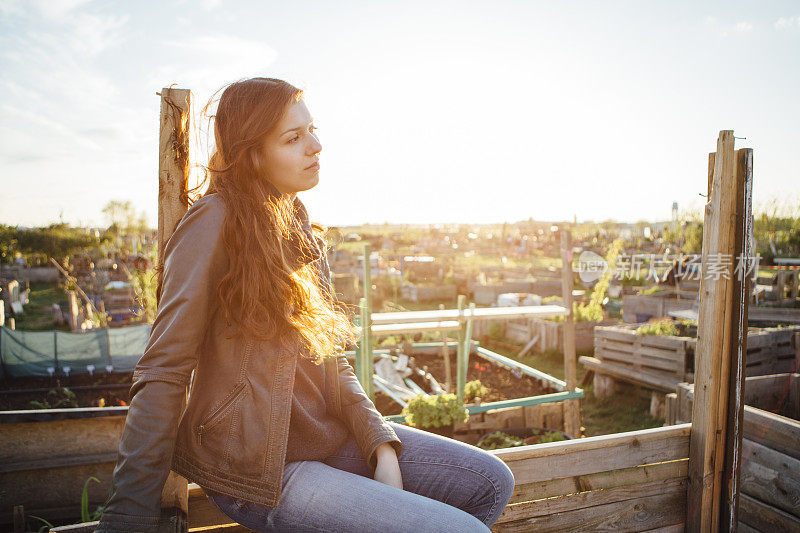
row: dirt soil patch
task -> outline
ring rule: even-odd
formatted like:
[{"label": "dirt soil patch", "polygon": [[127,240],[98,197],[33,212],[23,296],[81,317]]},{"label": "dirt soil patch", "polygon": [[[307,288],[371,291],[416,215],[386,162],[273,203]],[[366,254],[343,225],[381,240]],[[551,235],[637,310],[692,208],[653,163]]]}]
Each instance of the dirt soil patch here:
[{"label": "dirt soil patch", "polygon": [[[478,380],[489,389],[489,393],[480,401],[485,402],[490,402],[527,397],[557,392],[554,388],[544,386],[534,379],[523,374],[516,375],[509,369],[502,367],[472,353],[470,354],[466,381]],[[431,373],[436,380],[443,384],[445,380],[445,366],[443,358],[440,354],[435,355],[419,354],[413,357],[413,361],[418,367]],[[384,416],[400,414],[402,407],[386,395],[379,391],[375,391],[375,406]],[[453,380],[456,380],[456,354],[451,354],[451,369]],[[419,377],[415,376],[411,378],[427,392],[428,388],[427,383]]]},{"label": "dirt soil patch", "polygon": [[[17,378],[0,382],[0,411],[35,409],[41,408],[31,404],[30,401],[38,401],[54,407],[66,408],[71,407],[97,407],[100,403],[100,399],[104,400],[104,407],[124,405],[129,403],[129,390],[132,380],[132,371],[127,373],[103,374],[94,376],[82,375],[55,378],[45,377],[35,377]],[[111,387],[106,389],[84,390],[74,390],[73,387],[90,386],[101,386],[105,385],[125,385],[120,387]],[[70,399],[59,387],[65,387],[75,394],[74,404]],[[48,389],[41,392],[29,392],[7,393],[6,391],[21,391],[28,389]],[[55,390],[55,394],[50,394],[49,390]],[[60,405],[56,405],[60,400],[64,400]]]}]

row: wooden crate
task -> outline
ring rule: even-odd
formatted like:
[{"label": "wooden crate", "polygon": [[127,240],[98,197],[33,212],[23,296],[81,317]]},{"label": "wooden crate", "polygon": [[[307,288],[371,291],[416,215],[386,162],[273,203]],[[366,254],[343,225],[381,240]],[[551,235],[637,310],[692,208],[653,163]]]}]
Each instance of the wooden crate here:
[{"label": "wooden crate", "polygon": [[[627,374],[635,383],[666,392],[672,392],[678,383],[689,380],[692,371],[695,343],[694,339],[688,337],[637,335],[635,331],[636,326],[610,326],[595,328],[594,335],[595,358],[611,370],[618,370],[613,379],[624,379]],[[595,369],[595,374],[600,374],[599,370]]]},{"label": "wooden crate", "polygon": [[564,431],[564,402],[553,402],[544,404],[503,408],[471,415],[466,422],[457,424],[454,429],[459,440],[474,444],[483,436],[492,431],[515,427],[532,427]]},{"label": "wooden crate", "polygon": [[[563,352],[563,323],[539,318],[524,318],[510,320],[506,322],[505,337],[521,344],[526,344],[532,339],[537,338],[532,349],[538,352],[544,352],[548,350]],[[588,353],[594,349],[594,329],[598,326],[605,326],[618,323],[616,320],[604,320],[600,322],[575,322],[575,346],[577,352]]]},{"label": "wooden crate", "polygon": [[668,292],[663,295],[624,295],[622,301],[622,306],[623,320],[629,323],[642,322],[637,317],[645,316],[649,318],[656,318],[667,317],[670,311],[684,310],[691,309],[694,302],[693,300],[675,298],[673,292]]},{"label": "wooden crate", "polygon": [[[693,381],[694,362],[697,340],[690,337],[639,335],[635,333],[636,325],[595,327],[595,358],[581,357],[580,361],[599,375],[606,375],[598,380],[609,379],[621,380],[665,392],[673,392],[678,383]],[[797,371],[799,344],[796,334],[800,333],[800,326],[781,328],[753,328],[749,331],[745,371],[747,376],[754,376]]]}]

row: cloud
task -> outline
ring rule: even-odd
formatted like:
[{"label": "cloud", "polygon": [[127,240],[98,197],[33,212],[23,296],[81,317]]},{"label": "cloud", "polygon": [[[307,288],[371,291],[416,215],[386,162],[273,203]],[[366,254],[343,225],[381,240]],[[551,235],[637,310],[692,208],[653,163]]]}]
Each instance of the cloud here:
[{"label": "cloud", "polygon": [[[36,160],[33,156],[24,154],[33,146],[57,160],[85,157],[89,154],[107,153],[111,144],[118,141],[120,135],[98,135],[99,131],[111,124],[135,118],[135,112],[127,108],[121,93],[121,89],[99,64],[103,54],[124,43],[124,30],[128,22],[128,15],[106,15],[83,8],[83,0],[42,1],[23,4],[21,9],[11,11],[0,5],[0,11],[10,19],[4,22],[14,29],[0,36],[0,67],[4,74],[0,82],[0,118],[5,127],[0,130],[0,156],[20,162]],[[127,139],[139,137],[138,131],[125,133]]]},{"label": "cloud", "polygon": [[742,21],[744,22],[738,22],[735,26],[735,31],[745,33],[743,32],[748,32],[752,31],[753,27],[751,23]]},{"label": "cloud", "polygon": [[795,17],[782,17],[777,20],[774,24],[775,29],[780,30],[791,29],[796,28],[800,28],[800,15]]},{"label": "cloud", "polygon": [[249,76],[262,75],[277,58],[277,51],[266,43],[225,34],[198,36],[178,41],[168,41],[164,43],[173,50],[168,56],[175,59],[174,63],[163,65],[151,72],[148,77],[149,83],[156,89],[175,83],[187,88],[191,88],[196,95],[208,96],[225,84]]}]

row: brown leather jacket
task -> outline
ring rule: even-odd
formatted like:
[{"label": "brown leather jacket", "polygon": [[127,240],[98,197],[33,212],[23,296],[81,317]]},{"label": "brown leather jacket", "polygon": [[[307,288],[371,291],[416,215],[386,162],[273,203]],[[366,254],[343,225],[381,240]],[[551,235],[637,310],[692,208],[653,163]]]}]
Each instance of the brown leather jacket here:
[{"label": "brown leather jacket", "polygon": [[[243,337],[226,339],[224,315],[218,311],[215,288],[229,265],[221,237],[225,203],[215,194],[209,194],[192,204],[165,246],[164,279],[159,307],[145,351],[134,371],[130,405],[113,474],[113,487],[96,532],[165,530],[171,526],[160,507],[160,496],[170,469],[205,487],[268,506],[276,506],[280,498],[294,377],[298,351],[283,349],[274,341],[257,341]],[[345,356],[325,358],[325,399],[331,412],[343,420],[373,469],[376,463],[375,448],[389,441],[398,453],[403,449],[395,433],[364,392]],[[317,262],[329,284],[330,272],[325,254],[317,249]],[[305,207],[297,200],[302,225],[311,234]],[[185,412],[180,409],[189,384],[189,391]]]}]

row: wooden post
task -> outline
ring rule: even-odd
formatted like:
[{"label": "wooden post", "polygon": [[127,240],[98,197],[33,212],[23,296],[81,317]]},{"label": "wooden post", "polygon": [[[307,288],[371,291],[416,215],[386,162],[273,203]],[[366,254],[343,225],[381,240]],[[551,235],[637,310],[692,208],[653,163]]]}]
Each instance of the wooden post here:
[{"label": "wooden post", "polygon": [[364,390],[371,399],[374,399],[372,383],[374,371],[373,360],[373,355],[371,343],[371,312],[367,303],[367,298],[361,298],[359,304],[360,309],[361,337],[359,348],[356,355],[356,364],[357,362],[356,374]]},{"label": "wooden post", "polygon": [[[724,498],[720,510],[721,529],[728,531],[737,531],[738,514],[739,477],[741,469],[745,383],[745,372],[748,332],[748,314],[751,289],[751,276],[746,273],[753,253],[752,186],[752,175],[753,153],[752,149],[741,149],[736,151],[735,181],[736,185],[735,216],[733,223],[734,243],[732,286],[732,300],[730,322],[732,344],[728,349],[728,378],[729,386],[725,440],[724,465],[721,493]],[[742,265],[740,270],[736,271],[737,261]]]},{"label": "wooden post", "polygon": [[361,333],[355,351],[355,361],[354,370],[358,379],[362,384],[363,388],[363,368],[364,364],[363,361],[364,357],[363,352],[363,330],[365,321],[364,316],[365,304],[365,300],[363,297],[359,299],[358,306],[358,311],[359,323],[361,327]]},{"label": "wooden post", "polygon": [[[562,286],[562,298],[567,312],[563,322],[565,379],[567,390],[574,391],[577,385],[576,371],[577,367],[575,344],[575,335],[573,313],[573,282],[572,261],[573,257],[571,233],[566,227],[561,227]],[[565,400],[564,405],[564,432],[574,437],[580,437],[580,413],[578,400]]]},{"label": "wooden post", "polygon": [[27,530],[25,516],[24,507],[21,505],[13,505],[13,521],[14,533],[22,533]]},{"label": "wooden post", "polygon": [[736,261],[748,259],[750,238],[747,232],[752,231],[750,216],[752,168],[752,151],[744,149],[735,154],[733,131],[720,131],[716,154],[709,157],[709,195],[705,210],[702,255],[702,273],[697,347],[695,357],[695,382],[688,478],[686,530],[694,532],[736,531],[737,482],[741,450],[741,431],[744,363],[747,335],[748,277],[735,273]]},{"label": "wooden post", "polygon": [[371,248],[369,243],[364,243],[363,248],[364,276],[363,297],[362,332],[361,346],[362,368],[361,380],[362,386],[370,399],[374,399],[373,389],[372,384],[374,369],[373,365],[374,361],[371,340],[371,316],[372,312],[371,297]]},{"label": "wooden post", "polygon": [[794,373],[800,372],[800,332],[796,332],[794,335],[794,340],[795,358],[794,367],[792,371]]},{"label": "wooden post", "polygon": [[465,295],[458,295],[458,320],[461,326],[458,330],[457,343],[457,361],[456,394],[459,402],[464,402],[464,386],[466,382],[466,376],[464,371],[465,367],[463,362],[465,357],[464,350],[464,310],[466,299]]},{"label": "wooden post", "polygon": [[[442,352],[443,360],[445,367],[445,392],[452,392],[452,388],[453,384],[452,379],[452,371],[450,363],[450,354],[448,345],[447,334],[443,329],[440,333],[443,343]],[[442,310],[445,308],[444,304],[439,304],[439,309]]]},{"label": "wooden post", "polygon": [[469,357],[471,350],[471,342],[473,326],[473,318],[476,305],[473,301],[469,307],[469,316],[466,320],[464,328],[463,348],[462,351],[463,357],[459,363],[461,372],[458,387],[462,395],[462,402],[465,397],[465,393],[466,377],[468,372],[469,362]]},{"label": "wooden post", "polygon": [[[157,304],[160,299],[163,275],[164,247],[188,208],[189,155],[191,92],[186,89],[163,88],[161,92],[159,155],[158,237],[158,253],[159,269],[157,295]],[[187,532],[188,498],[188,483],[187,479],[171,470],[166,480],[161,497],[161,508],[172,508],[175,514],[178,533]],[[184,409],[187,397],[184,395]]]}]

